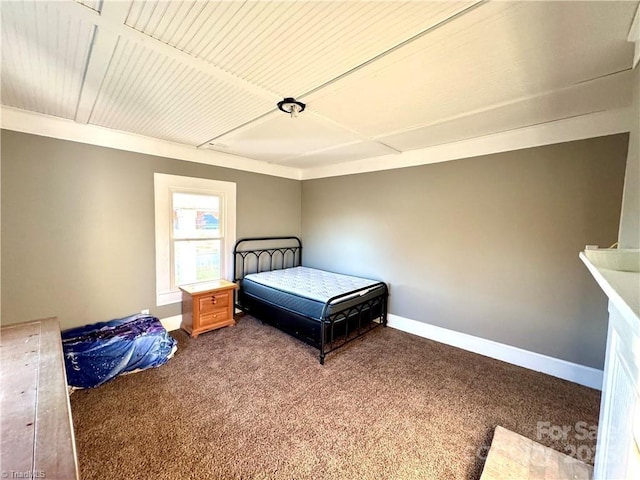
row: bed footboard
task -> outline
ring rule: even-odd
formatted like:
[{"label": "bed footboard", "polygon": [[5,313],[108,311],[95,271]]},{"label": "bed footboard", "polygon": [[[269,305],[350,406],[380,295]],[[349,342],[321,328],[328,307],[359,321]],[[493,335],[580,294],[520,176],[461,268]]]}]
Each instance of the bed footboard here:
[{"label": "bed footboard", "polygon": [[[326,304],[323,311],[321,326],[321,340],[319,360],[323,365],[326,354],[363,335],[374,328],[387,325],[387,308],[388,290],[387,285],[382,282],[372,287],[368,287],[331,298]],[[356,294],[361,300],[354,304],[350,301]],[[342,303],[348,303],[347,307],[342,309],[333,307],[338,306]]]}]

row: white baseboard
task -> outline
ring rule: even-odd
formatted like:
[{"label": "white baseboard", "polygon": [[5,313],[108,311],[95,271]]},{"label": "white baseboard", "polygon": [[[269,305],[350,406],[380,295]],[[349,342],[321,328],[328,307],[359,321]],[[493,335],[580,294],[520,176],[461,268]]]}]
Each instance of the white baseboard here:
[{"label": "white baseboard", "polygon": [[162,319],[160,321],[164,328],[168,331],[179,330],[182,320],[182,315],[176,315]]},{"label": "white baseboard", "polygon": [[580,384],[592,388],[602,390],[603,371],[596,369],[500,343],[395,315],[388,313],[388,325],[393,328],[482,355]]}]

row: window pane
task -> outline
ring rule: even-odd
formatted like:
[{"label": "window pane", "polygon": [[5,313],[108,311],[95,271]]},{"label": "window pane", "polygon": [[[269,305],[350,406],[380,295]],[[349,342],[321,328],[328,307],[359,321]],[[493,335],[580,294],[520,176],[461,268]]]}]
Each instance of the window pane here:
[{"label": "window pane", "polygon": [[220,197],[216,196],[208,195],[175,192],[172,194],[173,212],[173,232],[174,238],[214,238],[220,236]]},{"label": "window pane", "polygon": [[174,242],[174,256],[175,282],[176,286],[219,279],[221,277],[220,270],[220,240],[197,240],[193,241],[178,241]]}]

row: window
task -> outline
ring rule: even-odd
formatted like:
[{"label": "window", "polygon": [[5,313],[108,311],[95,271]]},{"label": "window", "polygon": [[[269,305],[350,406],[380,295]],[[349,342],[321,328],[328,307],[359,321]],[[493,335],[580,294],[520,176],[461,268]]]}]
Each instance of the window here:
[{"label": "window", "polygon": [[156,283],[157,305],[164,305],[181,301],[180,285],[199,283],[224,278],[232,280],[232,251],[235,240],[235,221],[236,187],[235,183],[204,179],[162,174],[155,173],[154,178],[155,192],[156,268]]},{"label": "window", "polygon": [[178,191],[171,189],[172,212],[173,220],[171,246],[172,288],[181,285],[221,279],[220,256],[224,248],[224,230],[220,228],[224,223],[224,218],[221,218],[220,205],[224,202],[224,198],[217,194],[189,193],[182,190]]}]

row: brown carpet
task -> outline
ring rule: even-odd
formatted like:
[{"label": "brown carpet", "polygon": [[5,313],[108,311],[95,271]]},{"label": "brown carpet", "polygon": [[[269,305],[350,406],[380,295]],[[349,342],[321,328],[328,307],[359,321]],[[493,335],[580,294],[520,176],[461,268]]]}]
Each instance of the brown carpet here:
[{"label": "brown carpet", "polygon": [[[595,441],[582,430],[597,424],[600,392],[388,328],[379,328],[328,357],[324,367],[317,362],[317,350],[249,316],[240,317],[238,325],[211,332],[192,340],[179,331],[173,333],[180,343],[175,357],[162,367],[119,378],[94,390],[79,391],[70,396],[82,479],[478,479],[497,424],[570,455],[592,463]],[[539,434],[538,421],[551,428]]]}]

